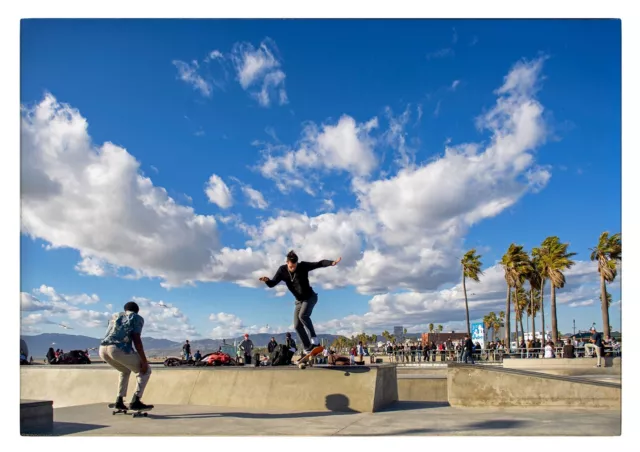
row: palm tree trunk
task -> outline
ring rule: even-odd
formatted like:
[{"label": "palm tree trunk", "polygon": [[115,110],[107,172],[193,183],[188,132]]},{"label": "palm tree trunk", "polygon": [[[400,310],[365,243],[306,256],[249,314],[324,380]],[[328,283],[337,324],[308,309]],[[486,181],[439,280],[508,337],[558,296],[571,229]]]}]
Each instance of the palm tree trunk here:
[{"label": "palm tree trunk", "polygon": [[468,301],[466,289],[466,285],[464,267],[463,265],[462,274],[462,283],[465,301],[466,323],[467,333],[470,337],[471,335],[470,327],[469,314]]},{"label": "palm tree trunk", "polygon": [[555,285],[551,281],[551,315],[552,341],[555,345],[557,342],[557,319],[556,304],[556,300]]},{"label": "palm tree trunk", "polygon": [[532,340],[535,336],[535,331],[534,327],[535,319],[534,321],[535,315],[534,307],[535,303],[533,286],[530,289],[530,307],[531,317],[530,315],[531,321],[531,328]]},{"label": "palm tree trunk", "polygon": [[[535,312],[532,307],[532,314],[534,314],[531,318],[532,322],[532,340],[534,340],[535,339]],[[532,292],[531,296],[533,297],[533,289]],[[535,303],[534,304],[535,306]]]},{"label": "palm tree trunk", "polygon": [[540,293],[541,300],[540,307],[541,312],[542,334],[542,343],[544,346],[545,340],[546,342],[545,330],[545,326],[544,305],[544,288],[545,280],[543,279],[542,281]]},{"label": "palm tree trunk", "polygon": [[516,285],[514,292],[514,301],[515,323],[515,335],[517,347],[519,346],[519,340],[518,321],[519,317],[518,300],[518,286]]},{"label": "palm tree trunk", "polygon": [[520,328],[523,340],[524,340],[524,336],[523,319],[523,313],[521,313],[520,318]]},{"label": "palm tree trunk", "polygon": [[607,294],[606,287],[606,282],[603,276],[601,276],[601,306],[603,325],[603,333],[605,338],[610,336],[609,321],[609,315]]},{"label": "palm tree trunk", "polygon": [[[506,304],[505,321],[505,347],[509,347],[510,341],[510,311],[511,287],[508,283],[508,288]],[[509,350],[509,348],[506,349]]]}]

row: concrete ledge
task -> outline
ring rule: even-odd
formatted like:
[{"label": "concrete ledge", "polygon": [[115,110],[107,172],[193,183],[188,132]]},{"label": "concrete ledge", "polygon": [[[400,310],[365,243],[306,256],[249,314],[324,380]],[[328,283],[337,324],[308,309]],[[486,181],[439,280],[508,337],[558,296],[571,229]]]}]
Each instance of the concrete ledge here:
[{"label": "concrete ledge", "polygon": [[20,429],[21,435],[39,434],[39,435],[51,433],[53,428],[53,402],[49,400],[20,400]]},{"label": "concrete ledge", "polygon": [[398,401],[424,402],[448,402],[448,388],[446,376],[404,375],[398,375]]},{"label": "concrete ledge", "polygon": [[602,360],[603,367],[599,368],[594,367],[596,363],[596,358],[578,358],[570,359],[554,358],[546,359],[542,358],[538,359],[504,359],[502,368],[506,369],[519,369],[561,375],[572,375],[601,374],[605,375],[612,374],[620,374],[621,370],[621,358],[615,357],[604,357]]},{"label": "concrete ledge", "polygon": [[469,407],[480,406],[570,406],[612,408],[620,409],[621,397],[621,385],[617,384],[510,369],[456,364],[449,366],[447,377],[448,401],[453,406]]},{"label": "concrete ledge", "polygon": [[[293,411],[320,411],[375,412],[398,400],[398,391],[395,367],[390,365],[372,366],[355,366],[315,367],[301,370],[296,367],[222,368],[153,369],[144,397],[145,402],[155,404],[202,405],[242,408],[263,408]],[[115,399],[118,381],[118,372],[109,368],[64,367],[46,366],[39,368],[21,368],[21,397],[32,399],[51,399],[56,408],[97,403],[112,403]],[[129,396],[133,393],[135,386],[135,376],[131,375],[129,383]]]}]

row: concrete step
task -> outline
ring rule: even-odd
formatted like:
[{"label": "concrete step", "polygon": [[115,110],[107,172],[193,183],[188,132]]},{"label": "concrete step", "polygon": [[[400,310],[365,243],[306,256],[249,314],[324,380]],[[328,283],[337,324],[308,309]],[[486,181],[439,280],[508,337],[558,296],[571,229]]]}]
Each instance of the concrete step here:
[{"label": "concrete step", "polygon": [[21,435],[38,434],[36,435],[51,434],[53,427],[53,402],[50,400],[27,400],[20,400],[20,429]]}]

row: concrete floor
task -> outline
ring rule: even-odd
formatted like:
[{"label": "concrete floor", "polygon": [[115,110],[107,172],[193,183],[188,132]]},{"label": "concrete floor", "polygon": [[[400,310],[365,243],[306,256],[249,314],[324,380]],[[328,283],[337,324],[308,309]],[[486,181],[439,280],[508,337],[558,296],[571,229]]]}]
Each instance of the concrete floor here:
[{"label": "concrete floor", "polygon": [[202,406],[159,405],[150,413],[148,418],[134,418],[123,415],[113,415],[103,403],[54,409],[54,435],[77,435],[100,436],[118,435],[179,436],[201,435],[210,436],[261,436],[274,435],[297,436],[328,436],[339,435],[370,436],[412,435],[525,436],[611,436],[620,435],[621,412],[614,410],[606,410],[571,408],[454,408],[444,404],[424,402],[398,402],[386,410],[376,413],[358,413],[312,412],[290,413],[243,410]]}]

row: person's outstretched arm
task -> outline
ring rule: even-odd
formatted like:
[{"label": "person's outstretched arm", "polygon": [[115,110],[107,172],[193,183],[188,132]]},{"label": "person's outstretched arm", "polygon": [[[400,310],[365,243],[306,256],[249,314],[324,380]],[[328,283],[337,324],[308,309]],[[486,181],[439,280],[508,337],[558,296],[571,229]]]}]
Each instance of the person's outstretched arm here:
[{"label": "person's outstretched arm", "polygon": [[304,264],[308,271],[310,271],[323,267],[334,266],[338,264],[341,260],[341,257],[334,261],[328,260],[323,260],[316,262],[301,262],[301,264]]},{"label": "person's outstretched arm", "polygon": [[272,279],[270,279],[267,277],[261,277],[259,280],[266,283],[266,284],[269,288],[273,288],[274,287],[282,281],[282,275],[280,270],[279,268],[276,272],[276,273]]}]

